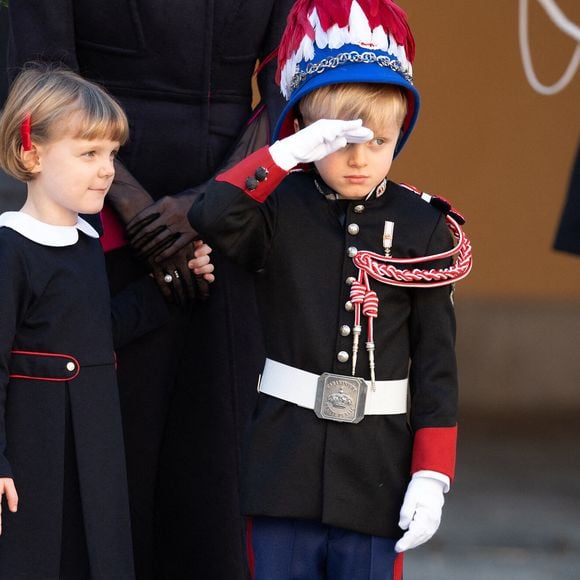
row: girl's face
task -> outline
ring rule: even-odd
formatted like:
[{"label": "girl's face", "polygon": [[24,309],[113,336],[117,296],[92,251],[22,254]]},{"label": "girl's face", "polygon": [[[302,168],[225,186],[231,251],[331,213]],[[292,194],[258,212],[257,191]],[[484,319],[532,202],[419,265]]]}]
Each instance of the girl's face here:
[{"label": "girl's face", "polygon": [[400,131],[400,126],[393,120],[385,126],[379,129],[372,127],[375,137],[367,143],[357,144],[350,144],[315,163],[318,171],[325,182],[344,199],[358,199],[365,198],[387,175],[391,166],[396,145]]},{"label": "girl's face", "polygon": [[114,160],[119,148],[119,143],[106,138],[89,140],[71,137],[64,137],[43,145],[36,145],[37,163],[35,167],[35,177],[28,185],[28,199],[24,209],[30,211],[31,206],[36,217],[42,221],[56,225],[76,225],[78,213],[95,214],[102,209],[105,197],[112,183],[114,175]]}]

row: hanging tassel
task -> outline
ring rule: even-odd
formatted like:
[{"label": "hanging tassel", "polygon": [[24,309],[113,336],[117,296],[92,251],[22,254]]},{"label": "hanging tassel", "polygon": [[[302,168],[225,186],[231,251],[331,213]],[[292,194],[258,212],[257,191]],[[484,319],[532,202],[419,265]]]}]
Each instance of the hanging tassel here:
[{"label": "hanging tassel", "polygon": [[356,376],[356,367],[359,348],[359,341],[362,330],[360,321],[361,315],[361,307],[364,301],[366,289],[359,276],[359,280],[355,281],[351,286],[350,299],[354,306],[355,310],[353,329],[352,360],[352,376]]},{"label": "hanging tassel", "polygon": [[371,383],[372,390],[376,391],[375,368],[374,352],[375,348],[373,325],[373,319],[378,317],[378,297],[375,291],[368,290],[365,296],[362,309],[363,315],[367,316],[368,326],[366,348],[368,352]]},{"label": "hanging tassel", "polygon": [[[373,392],[376,391],[375,368],[375,363],[374,354],[375,346],[374,342],[366,342],[366,348],[368,353],[370,374],[371,380],[371,389]],[[370,319],[368,323],[372,325],[372,319]]]}]

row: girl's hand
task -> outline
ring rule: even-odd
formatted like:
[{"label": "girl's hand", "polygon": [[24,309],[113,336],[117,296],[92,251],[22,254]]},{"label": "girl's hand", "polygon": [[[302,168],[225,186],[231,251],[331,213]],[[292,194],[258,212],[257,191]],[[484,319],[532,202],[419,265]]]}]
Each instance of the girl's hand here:
[{"label": "girl's hand", "polygon": [[197,276],[201,276],[206,282],[211,283],[215,281],[214,269],[214,265],[211,263],[209,254],[212,252],[212,248],[200,240],[194,242],[195,249],[194,254],[194,258],[189,261],[188,264],[189,269]]},{"label": "girl's hand", "polygon": [[2,499],[5,495],[8,507],[11,512],[16,512],[18,504],[18,497],[14,483],[12,478],[0,478],[0,535],[2,532],[2,522],[1,517],[2,503]]}]

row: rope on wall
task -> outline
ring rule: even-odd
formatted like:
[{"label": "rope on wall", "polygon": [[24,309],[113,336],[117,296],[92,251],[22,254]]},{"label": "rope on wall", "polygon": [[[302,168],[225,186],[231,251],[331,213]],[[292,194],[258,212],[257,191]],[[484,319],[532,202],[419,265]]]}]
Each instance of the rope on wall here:
[{"label": "rope on wall", "polygon": [[546,95],[553,95],[563,90],[572,80],[580,64],[580,27],[569,20],[557,5],[555,0],[537,0],[557,27],[563,32],[575,40],[577,44],[568,66],[558,81],[551,85],[545,85],[539,81],[535,73],[531,59],[528,32],[528,0],[519,0],[519,39],[521,55],[524,69],[528,82],[536,92]]}]

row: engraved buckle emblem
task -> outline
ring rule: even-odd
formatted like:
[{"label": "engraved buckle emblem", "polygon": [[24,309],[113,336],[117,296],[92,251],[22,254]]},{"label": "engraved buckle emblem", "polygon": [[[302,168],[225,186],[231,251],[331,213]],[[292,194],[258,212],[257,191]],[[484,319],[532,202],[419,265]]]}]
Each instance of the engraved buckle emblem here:
[{"label": "engraved buckle emblem", "polygon": [[366,399],[367,383],[361,378],[328,373],[323,373],[318,380],[314,411],[318,418],[342,422],[357,423],[363,419]]}]

